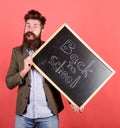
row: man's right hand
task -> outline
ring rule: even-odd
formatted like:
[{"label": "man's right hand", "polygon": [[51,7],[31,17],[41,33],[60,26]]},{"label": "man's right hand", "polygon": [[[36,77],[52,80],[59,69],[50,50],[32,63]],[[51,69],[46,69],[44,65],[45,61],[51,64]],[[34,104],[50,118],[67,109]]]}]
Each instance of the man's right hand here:
[{"label": "man's right hand", "polygon": [[33,64],[32,56],[29,56],[25,58],[24,61],[24,67],[22,71],[21,70],[20,75],[23,79],[27,73],[28,73],[31,68]]}]

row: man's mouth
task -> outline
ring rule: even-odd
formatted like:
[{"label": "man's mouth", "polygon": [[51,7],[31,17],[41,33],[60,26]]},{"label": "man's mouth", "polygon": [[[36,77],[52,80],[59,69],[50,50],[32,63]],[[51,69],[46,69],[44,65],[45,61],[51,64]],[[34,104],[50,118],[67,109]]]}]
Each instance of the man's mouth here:
[{"label": "man's mouth", "polygon": [[35,35],[33,33],[29,32],[27,34],[27,39],[30,40],[34,40],[35,39]]},{"label": "man's mouth", "polygon": [[35,39],[34,38],[33,36],[29,34],[28,36],[27,34],[27,38],[31,40]]}]

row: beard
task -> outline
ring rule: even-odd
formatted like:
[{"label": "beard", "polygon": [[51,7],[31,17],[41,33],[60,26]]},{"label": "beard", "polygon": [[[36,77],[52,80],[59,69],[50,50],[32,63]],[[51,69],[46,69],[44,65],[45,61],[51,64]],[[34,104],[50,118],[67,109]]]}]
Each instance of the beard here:
[{"label": "beard", "polygon": [[[40,35],[38,38],[34,33],[30,32],[26,32],[28,33],[24,33],[23,44],[23,46],[27,49],[36,51],[34,50],[36,50],[41,46],[41,42]],[[32,39],[31,40],[31,38],[32,38]]]}]

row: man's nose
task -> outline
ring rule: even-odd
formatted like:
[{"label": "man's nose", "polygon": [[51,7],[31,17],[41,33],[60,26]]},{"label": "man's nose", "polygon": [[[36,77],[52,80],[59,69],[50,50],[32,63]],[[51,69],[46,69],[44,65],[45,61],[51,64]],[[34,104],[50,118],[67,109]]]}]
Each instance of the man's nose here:
[{"label": "man's nose", "polygon": [[30,26],[32,27],[29,27],[29,31],[32,32],[34,31],[34,27]]}]

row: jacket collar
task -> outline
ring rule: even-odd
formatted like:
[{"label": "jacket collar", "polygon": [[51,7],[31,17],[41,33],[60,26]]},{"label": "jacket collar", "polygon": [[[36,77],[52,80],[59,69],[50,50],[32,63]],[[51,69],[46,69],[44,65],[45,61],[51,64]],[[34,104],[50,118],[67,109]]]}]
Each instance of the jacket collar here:
[{"label": "jacket collar", "polygon": [[22,53],[25,59],[28,55],[29,55],[25,47],[23,47],[23,44],[21,47]]}]

